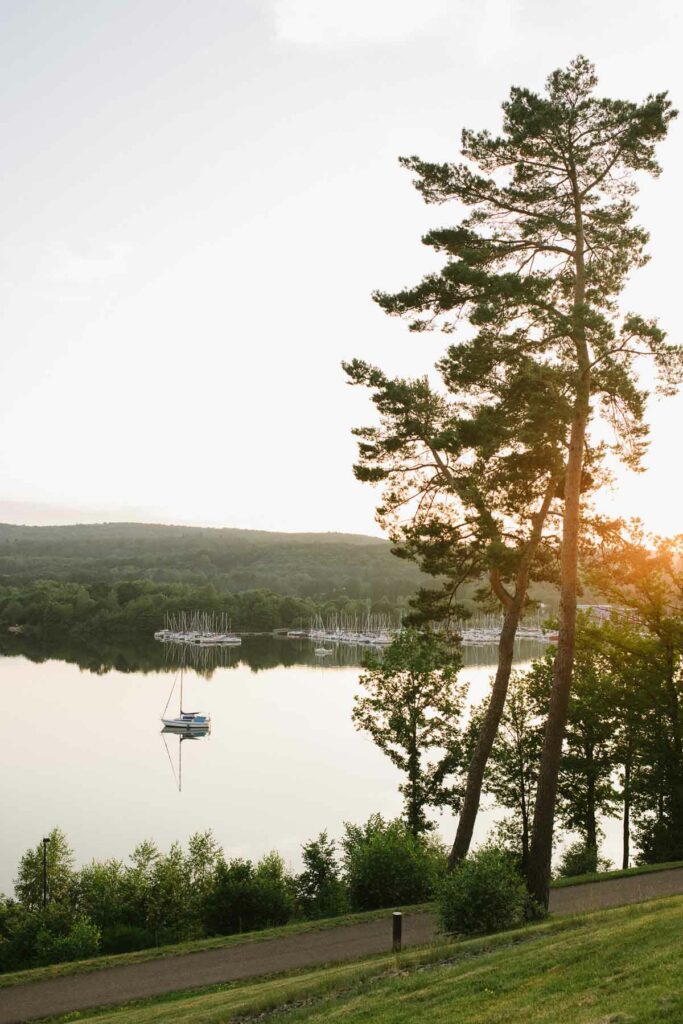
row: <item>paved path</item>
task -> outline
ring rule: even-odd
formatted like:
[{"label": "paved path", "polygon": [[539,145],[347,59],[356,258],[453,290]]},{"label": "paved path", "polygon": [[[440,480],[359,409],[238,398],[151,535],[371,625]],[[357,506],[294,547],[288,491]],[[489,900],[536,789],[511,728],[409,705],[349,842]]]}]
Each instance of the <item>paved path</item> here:
[{"label": "paved path", "polygon": [[[12,1024],[89,1008],[149,997],[165,993],[335,962],[388,951],[391,945],[391,915],[388,911],[386,918],[360,924],[337,927],[134,964],[15,986],[0,991],[0,1024]],[[552,890],[550,908],[553,913],[578,912],[637,902],[657,897],[683,893],[683,867],[644,875]],[[436,917],[429,912],[403,915],[403,947],[429,943],[437,937]]]},{"label": "paved path", "polygon": [[603,909],[620,905],[640,902],[662,896],[683,894],[683,868],[676,868],[662,871],[586,884],[560,888],[551,890],[550,911],[556,914],[573,913]]}]

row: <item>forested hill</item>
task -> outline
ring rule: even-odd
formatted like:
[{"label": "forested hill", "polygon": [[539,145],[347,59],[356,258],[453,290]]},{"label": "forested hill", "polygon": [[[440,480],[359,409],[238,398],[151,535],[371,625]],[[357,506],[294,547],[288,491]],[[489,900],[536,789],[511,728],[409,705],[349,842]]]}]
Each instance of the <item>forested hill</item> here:
[{"label": "forested hill", "polygon": [[336,533],[307,533],[295,534],[237,529],[221,529],[127,523],[109,523],[94,525],[54,526],[23,526],[0,523],[0,583],[22,585],[42,578],[87,584],[146,579],[161,583],[212,583],[219,591],[234,592],[261,589],[285,595],[325,599],[336,597],[360,598],[393,605],[401,603],[426,581],[414,565],[393,556],[388,541],[368,536]]}]

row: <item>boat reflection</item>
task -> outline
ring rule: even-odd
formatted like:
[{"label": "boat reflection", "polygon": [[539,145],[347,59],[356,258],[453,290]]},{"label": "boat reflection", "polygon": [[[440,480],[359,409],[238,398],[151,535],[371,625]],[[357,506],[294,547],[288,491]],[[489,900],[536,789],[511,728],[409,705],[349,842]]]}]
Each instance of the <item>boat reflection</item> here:
[{"label": "boat reflection", "polygon": [[[205,727],[200,729],[196,728],[190,731],[183,727],[170,726],[166,725],[161,729],[161,735],[175,781],[179,792],[182,792],[182,747],[184,742],[188,740],[197,741],[209,735],[211,731],[210,724]],[[170,735],[178,737],[178,757],[177,762],[178,766],[176,771],[166,737]]]}]

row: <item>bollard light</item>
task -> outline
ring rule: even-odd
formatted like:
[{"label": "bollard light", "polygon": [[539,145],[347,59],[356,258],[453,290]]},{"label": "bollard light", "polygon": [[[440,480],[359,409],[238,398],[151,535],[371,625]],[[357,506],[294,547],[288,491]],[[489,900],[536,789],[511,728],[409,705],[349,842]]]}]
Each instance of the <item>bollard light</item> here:
[{"label": "bollard light", "polygon": [[392,916],[392,951],[396,953],[401,951],[402,939],[402,912],[394,912]]}]

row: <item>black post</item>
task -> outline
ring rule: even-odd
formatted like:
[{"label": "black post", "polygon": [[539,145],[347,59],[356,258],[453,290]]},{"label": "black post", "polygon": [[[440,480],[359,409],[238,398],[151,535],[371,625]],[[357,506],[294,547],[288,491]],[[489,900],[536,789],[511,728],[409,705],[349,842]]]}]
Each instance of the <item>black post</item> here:
[{"label": "black post", "polygon": [[43,909],[45,909],[47,905],[47,852],[50,839],[49,837],[44,837],[42,843],[43,841],[43,876],[42,880],[43,884]]},{"label": "black post", "polygon": [[396,953],[401,951],[402,939],[402,912],[394,912],[392,916],[392,951]]}]

